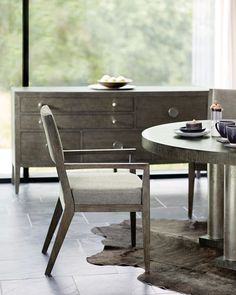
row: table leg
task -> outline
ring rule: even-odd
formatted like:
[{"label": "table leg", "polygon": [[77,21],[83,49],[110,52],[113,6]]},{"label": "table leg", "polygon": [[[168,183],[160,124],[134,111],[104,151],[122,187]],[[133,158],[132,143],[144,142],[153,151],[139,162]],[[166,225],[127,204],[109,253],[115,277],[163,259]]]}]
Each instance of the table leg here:
[{"label": "table leg", "polygon": [[225,196],[224,207],[225,205],[224,214],[224,250],[223,257],[218,258],[216,261],[218,265],[227,268],[236,270],[236,166],[228,165],[225,168]]},{"label": "table leg", "polygon": [[224,166],[216,164],[208,164],[208,216],[207,235],[200,237],[199,240],[200,245],[214,247],[219,248],[223,248],[223,239],[224,217]]}]

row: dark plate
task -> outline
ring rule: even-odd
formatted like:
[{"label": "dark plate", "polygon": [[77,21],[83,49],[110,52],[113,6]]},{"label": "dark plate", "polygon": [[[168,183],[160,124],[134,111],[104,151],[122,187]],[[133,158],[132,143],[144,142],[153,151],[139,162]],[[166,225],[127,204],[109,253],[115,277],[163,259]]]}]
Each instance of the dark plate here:
[{"label": "dark plate", "polygon": [[180,127],[180,130],[183,132],[190,133],[201,132],[205,131],[206,128],[196,129],[188,129],[185,127]]}]

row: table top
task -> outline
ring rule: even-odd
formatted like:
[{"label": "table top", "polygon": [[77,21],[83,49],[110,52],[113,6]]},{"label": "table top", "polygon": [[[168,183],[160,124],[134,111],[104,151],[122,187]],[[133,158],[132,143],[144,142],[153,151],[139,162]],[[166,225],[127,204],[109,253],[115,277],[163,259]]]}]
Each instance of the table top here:
[{"label": "table top", "polygon": [[[225,147],[225,145],[216,141],[216,137],[212,137],[210,133],[202,137],[194,138],[187,138],[181,137],[175,134],[175,129],[179,129],[180,127],[185,126],[186,122],[177,122],[150,127],[142,132],[142,144],[145,149],[153,153],[165,158],[165,155],[169,160],[170,158],[174,161],[193,162],[197,162],[219,164],[229,164],[236,165],[236,148]],[[211,125],[211,120],[202,120],[203,127],[210,129]]]}]

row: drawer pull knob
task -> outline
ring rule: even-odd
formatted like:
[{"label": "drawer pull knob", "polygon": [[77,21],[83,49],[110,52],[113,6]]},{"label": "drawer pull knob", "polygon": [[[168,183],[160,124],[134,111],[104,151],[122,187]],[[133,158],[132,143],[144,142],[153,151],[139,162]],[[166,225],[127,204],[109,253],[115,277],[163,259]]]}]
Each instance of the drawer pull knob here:
[{"label": "drawer pull knob", "polygon": [[112,119],[112,124],[116,124],[117,120],[116,122],[116,119]]},{"label": "drawer pull knob", "polygon": [[45,145],[46,149],[48,146],[47,142]]},{"label": "drawer pull knob", "polygon": [[124,148],[122,143],[118,141],[115,141],[115,143],[114,141],[112,145],[114,149],[123,149]]},{"label": "drawer pull knob", "polygon": [[40,109],[43,105],[40,101],[38,104],[38,108]]},{"label": "drawer pull knob", "polygon": [[177,108],[171,107],[168,111],[169,116],[172,118],[176,118],[179,114],[179,112]]},{"label": "drawer pull knob", "polygon": [[116,102],[112,102],[112,107],[116,107],[117,105],[117,103]]},{"label": "drawer pull knob", "polygon": [[42,120],[40,119],[39,118],[38,124],[41,125],[42,124]]}]

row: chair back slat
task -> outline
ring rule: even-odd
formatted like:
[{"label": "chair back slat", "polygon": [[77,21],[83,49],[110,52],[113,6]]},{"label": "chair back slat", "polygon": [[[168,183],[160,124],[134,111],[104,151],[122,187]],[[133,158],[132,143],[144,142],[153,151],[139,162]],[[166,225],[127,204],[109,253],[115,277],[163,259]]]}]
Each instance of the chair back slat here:
[{"label": "chair back slat", "polygon": [[65,203],[69,203],[73,204],[73,198],[71,192],[67,175],[64,164],[64,157],[63,148],[59,132],[53,115],[49,107],[50,106],[45,105],[41,108],[40,112],[43,125],[46,137],[48,147],[51,159],[55,163],[61,187],[63,194],[63,202]]},{"label": "chair back slat", "polygon": [[50,155],[52,160],[55,164],[59,164],[59,162],[64,162],[63,148],[62,144],[58,130],[54,117],[50,109],[47,105],[44,105],[41,109],[40,114],[41,112],[41,117],[46,137],[48,147]]}]

